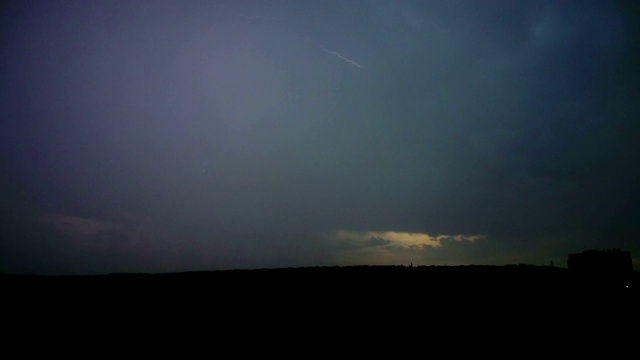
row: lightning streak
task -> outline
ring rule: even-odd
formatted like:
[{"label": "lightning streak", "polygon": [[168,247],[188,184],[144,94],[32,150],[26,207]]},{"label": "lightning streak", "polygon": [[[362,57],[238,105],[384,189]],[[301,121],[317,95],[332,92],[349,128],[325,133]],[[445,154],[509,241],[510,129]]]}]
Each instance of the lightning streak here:
[{"label": "lightning streak", "polygon": [[250,16],[240,13],[237,14],[237,15],[244,18],[249,19],[253,19],[272,20],[283,20],[280,18],[276,17],[258,16]]},{"label": "lightning streak", "polygon": [[317,45],[324,51],[330,54],[334,55],[343,60],[359,68],[363,68],[364,67],[353,60],[347,58],[340,54],[340,53],[326,49],[325,47],[319,44]]},{"label": "lightning streak", "polygon": [[[313,43],[323,50],[325,52],[332,55],[336,56],[344,61],[349,63],[359,68],[365,68],[353,60],[348,58],[337,52],[328,49],[322,45],[312,40],[305,36],[305,40]],[[283,20],[283,19],[275,17],[259,16],[261,15],[251,16],[240,13],[237,13],[237,15],[243,18],[251,20],[261,19],[262,20]]]}]

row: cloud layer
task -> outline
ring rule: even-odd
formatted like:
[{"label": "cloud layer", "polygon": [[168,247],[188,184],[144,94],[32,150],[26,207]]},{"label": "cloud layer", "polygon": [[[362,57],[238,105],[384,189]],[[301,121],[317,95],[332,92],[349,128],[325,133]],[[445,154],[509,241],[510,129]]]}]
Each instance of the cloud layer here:
[{"label": "cloud layer", "polygon": [[130,3],[103,1],[72,3],[61,1],[15,3],[2,9],[2,97],[0,138],[3,208],[8,215],[2,225],[3,268],[9,271],[60,272],[94,271],[200,269],[378,263],[451,264],[566,263],[567,254],[590,248],[621,247],[638,257],[639,144],[637,73],[634,19],[609,2],[503,1],[248,1],[184,2],[143,0]]}]

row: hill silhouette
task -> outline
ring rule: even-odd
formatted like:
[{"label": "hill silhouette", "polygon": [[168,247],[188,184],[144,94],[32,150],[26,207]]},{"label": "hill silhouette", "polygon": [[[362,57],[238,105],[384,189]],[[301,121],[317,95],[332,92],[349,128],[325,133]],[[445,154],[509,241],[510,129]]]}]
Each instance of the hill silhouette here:
[{"label": "hill silhouette", "polygon": [[440,296],[451,294],[459,295],[488,294],[502,295],[511,294],[546,296],[572,296],[607,293],[611,296],[629,297],[638,293],[640,288],[640,275],[635,271],[617,274],[591,272],[583,273],[560,267],[518,264],[512,265],[409,266],[400,265],[378,266],[346,266],[246,269],[160,273],[117,273],[100,275],[58,276],[0,274],[3,287],[21,292],[62,292],[66,294],[79,293],[125,291],[130,294],[148,294],[160,291],[192,291],[202,294],[231,290],[237,294],[259,288],[265,288],[281,294],[293,294],[306,291],[323,292],[329,293],[333,291],[354,295],[375,293],[383,290],[388,293],[406,294],[419,288],[422,293],[431,292]]},{"label": "hill silhouette", "polygon": [[146,327],[165,327],[172,323],[171,332],[178,331],[175,324],[205,324],[208,329],[251,331],[258,329],[265,335],[272,335],[283,326],[294,334],[297,328],[318,331],[329,327],[347,331],[349,326],[388,329],[420,323],[434,330],[441,327],[459,331],[471,326],[483,328],[484,332],[472,336],[490,339],[491,333],[485,331],[497,327],[504,333],[537,329],[543,324],[557,323],[558,331],[589,331],[599,323],[597,332],[624,333],[626,326],[633,318],[639,303],[640,276],[636,271],[621,278],[612,278],[606,274],[580,274],[560,267],[523,265],[488,266],[480,265],[460,266],[368,266],[314,267],[208,271],[151,274],[125,273],[84,276],[42,276],[1,274],[0,281],[3,292],[3,310],[10,325],[71,323],[91,329],[107,324],[142,324]]}]

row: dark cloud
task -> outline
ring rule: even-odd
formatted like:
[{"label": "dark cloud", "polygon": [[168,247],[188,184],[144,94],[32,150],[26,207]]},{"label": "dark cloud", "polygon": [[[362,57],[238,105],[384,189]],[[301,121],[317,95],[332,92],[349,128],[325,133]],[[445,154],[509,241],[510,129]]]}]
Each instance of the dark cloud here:
[{"label": "dark cloud", "polygon": [[[12,3],[2,9],[2,93],[0,149],[2,153],[4,211],[11,214],[3,223],[4,249],[14,249],[3,259],[3,268],[48,272],[62,271],[54,264],[73,263],[76,271],[147,270],[310,265],[367,259],[379,262],[409,259],[414,263],[511,263],[564,264],[566,255],[590,247],[622,247],[638,257],[634,216],[637,212],[638,164],[637,22],[626,2],[487,1],[281,1],[178,2],[162,1],[69,3],[60,1]],[[398,257],[355,251],[337,261],[341,250],[373,245],[362,251],[374,251],[390,239],[371,235],[354,243],[334,235],[341,230],[359,233],[432,234],[478,234],[483,241],[457,241],[454,235],[438,240],[442,247],[427,245]],[[73,220],[75,232],[63,231],[42,220],[45,213]],[[90,223],[99,229],[79,236],[77,230]],[[47,246],[40,246],[36,239],[46,239]]]}]

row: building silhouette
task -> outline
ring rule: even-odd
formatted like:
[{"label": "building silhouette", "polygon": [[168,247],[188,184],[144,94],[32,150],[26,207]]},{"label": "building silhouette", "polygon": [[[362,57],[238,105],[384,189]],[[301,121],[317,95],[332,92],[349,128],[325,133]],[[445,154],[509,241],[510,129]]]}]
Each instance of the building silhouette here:
[{"label": "building silhouette", "polygon": [[613,274],[626,274],[633,271],[632,261],[630,253],[617,248],[612,249],[598,250],[586,250],[580,253],[568,254],[568,269],[574,272],[586,273]]},{"label": "building silhouette", "polygon": [[568,255],[568,266],[569,272],[575,284],[585,289],[606,290],[628,290],[633,284],[633,266],[630,252],[621,250],[616,248],[601,250],[586,250],[582,252]]}]

